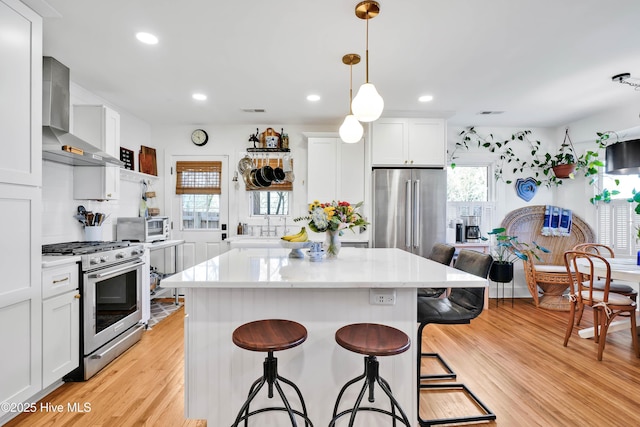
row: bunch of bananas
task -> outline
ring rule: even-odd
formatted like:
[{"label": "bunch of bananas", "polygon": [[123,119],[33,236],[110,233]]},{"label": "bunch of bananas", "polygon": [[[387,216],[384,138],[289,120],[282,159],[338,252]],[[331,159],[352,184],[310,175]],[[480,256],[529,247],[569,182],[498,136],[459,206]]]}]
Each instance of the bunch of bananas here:
[{"label": "bunch of bananas", "polygon": [[281,239],[286,241],[293,242],[304,242],[308,241],[308,237],[307,232],[305,227],[302,227],[300,231],[296,234],[283,236]]}]

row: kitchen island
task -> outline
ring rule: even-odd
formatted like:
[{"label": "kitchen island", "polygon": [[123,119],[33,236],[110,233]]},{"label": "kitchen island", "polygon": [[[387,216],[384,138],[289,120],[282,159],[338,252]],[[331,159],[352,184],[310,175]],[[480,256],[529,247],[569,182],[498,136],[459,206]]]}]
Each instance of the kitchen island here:
[{"label": "kitchen island", "polygon": [[[291,319],[301,323],[308,329],[308,339],[300,346],[274,354],[279,360],[279,373],[299,386],[306,400],[309,416],[315,426],[328,425],[338,391],[346,381],[363,372],[363,356],[346,351],[336,344],[334,338],[335,331],[346,324],[360,322],[382,323],[402,330],[414,340],[417,330],[416,287],[487,287],[486,280],[398,249],[343,248],[338,257],[318,262],[288,257],[289,249],[235,249],[163,280],[160,286],[184,288],[185,292],[185,414],[187,418],[207,419],[208,425],[223,426],[231,425],[253,381],[261,375],[265,354],[247,351],[234,346],[231,339],[233,330],[245,322],[267,318]],[[411,350],[393,357],[380,357],[380,374],[388,380],[395,396],[411,419],[416,419],[416,353],[413,345]],[[372,427],[389,425],[389,418],[373,413],[358,414],[358,421]],[[281,412],[261,414],[260,426],[286,426]],[[382,295],[394,303],[385,305],[372,304],[372,297]],[[257,408],[269,400],[263,395],[252,407]],[[388,406],[388,402],[380,398],[378,404]]]}]

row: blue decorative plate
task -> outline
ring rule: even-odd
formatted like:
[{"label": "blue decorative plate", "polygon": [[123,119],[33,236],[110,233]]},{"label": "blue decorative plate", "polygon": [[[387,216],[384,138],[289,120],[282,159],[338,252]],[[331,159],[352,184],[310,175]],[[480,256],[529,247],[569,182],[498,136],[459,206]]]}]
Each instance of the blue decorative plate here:
[{"label": "blue decorative plate", "polygon": [[517,178],[515,186],[517,195],[522,199],[528,202],[534,197],[538,189],[535,178],[530,177],[525,179]]}]

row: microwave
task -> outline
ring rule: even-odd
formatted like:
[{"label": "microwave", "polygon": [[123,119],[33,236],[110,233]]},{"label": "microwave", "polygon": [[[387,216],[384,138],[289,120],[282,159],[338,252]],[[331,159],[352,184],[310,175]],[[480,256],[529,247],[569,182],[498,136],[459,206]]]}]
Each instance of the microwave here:
[{"label": "microwave", "polygon": [[169,240],[169,217],[155,216],[153,217],[118,217],[116,227],[116,236],[119,241],[133,241],[151,243],[151,242]]}]

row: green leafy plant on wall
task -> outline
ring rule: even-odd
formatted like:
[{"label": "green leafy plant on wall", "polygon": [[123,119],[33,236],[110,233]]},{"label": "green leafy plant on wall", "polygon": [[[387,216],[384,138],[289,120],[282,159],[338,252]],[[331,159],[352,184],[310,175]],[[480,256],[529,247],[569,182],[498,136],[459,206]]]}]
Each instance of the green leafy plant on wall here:
[{"label": "green leafy plant on wall", "polygon": [[[450,155],[450,166],[455,169],[458,150],[468,150],[472,146],[484,148],[490,152],[498,154],[498,158],[494,172],[494,178],[507,184],[512,184],[513,180],[505,177],[505,171],[510,172],[512,176],[525,178],[532,175],[538,186],[555,187],[562,185],[564,179],[575,179],[577,173],[589,179],[589,184],[597,186],[597,194],[589,200],[594,204],[601,202],[609,202],[612,195],[618,194],[617,190],[610,190],[598,187],[598,175],[604,163],[601,159],[602,150],[606,148],[609,138],[616,132],[597,133],[598,137],[595,141],[595,148],[580,155],[576,153],[567,131],[563,142],[555,153],[542,153],[540,141],[532,138],[532,132],[528,130],[519,131],[514,133],[507,139],[496,141],[493,135],[483,136],[479,134],[474,127],[468,127],[459,133],[460,138]],[[575,168],[565,176],[554,173],[554,168],[565,164],[574,164]],[[515,149],[517,144],[524,144],[525,148]]]}]

